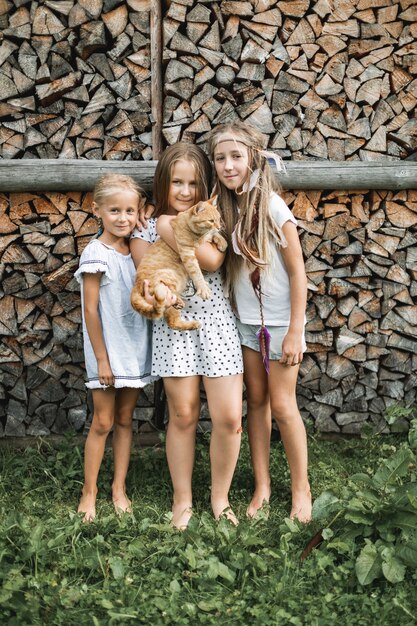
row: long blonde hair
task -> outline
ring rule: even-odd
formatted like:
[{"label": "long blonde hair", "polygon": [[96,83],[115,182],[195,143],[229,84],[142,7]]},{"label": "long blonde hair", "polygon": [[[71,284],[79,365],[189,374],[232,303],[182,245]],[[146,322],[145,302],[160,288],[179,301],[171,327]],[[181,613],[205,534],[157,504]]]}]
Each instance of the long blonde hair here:
[{"label": "long blonde hair", "polygon": [[[233,286],[243,263],[247,263],[252,273],[258,268],[258,276],[269,269],[272,256],[271,241],[277,245],[286,246],[286,242],[282,232],[271,217],[269,208],[271,191],[279,192],[280,188],[272,172],[267,159],[262,153],[265,138],[258,130],[240,121],[218,125],[209,135],[208,144],[209,153],[214,165],[216,146],[223,140],[233,140],[244,145],[248,152],[248,175],[246,183],[238,194],[224,186],[217,178],[216,189],[218,196],[218,207],[222,214],[229,245],[225,265],[225,290],[233,296]],[[239,249],[241,254],[234,254],[231,250],[232,239]],[[250,182],[251,174],[257,178],[252,188]]]}]

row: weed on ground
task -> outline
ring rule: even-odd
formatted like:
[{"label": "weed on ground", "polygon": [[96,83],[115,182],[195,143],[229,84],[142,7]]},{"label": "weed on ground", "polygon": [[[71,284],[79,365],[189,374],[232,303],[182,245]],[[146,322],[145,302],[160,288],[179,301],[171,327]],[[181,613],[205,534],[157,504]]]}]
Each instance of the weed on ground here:
[{"label": "weed on ground", "polygon": [[[85,525],[75,512],[82,484],[82,448],[69,439],[55,448],[44,441],[23,450],[7,448],[0,449],[0,623],[10,626],[68,625],[91,626],[137,624],[162,625],[253,625],[266,626],[393,625],[410,626],[417,623],[416,568],[403,566],[401,584],[395,584],[378,575],[359,582],[355,569],[357,537],[349,536],[346,552],[321,545],[302,562],[300,555],[313,536],[323,527],[323,505],[320,519],[304,526],[287,519],[290,508],[290,478],[281,442],[272,442],[271,460],[273,492],[269,513],[252,522],[244,518],[253,485],[247,441],[245,435],[230,500],[242,523],[236,528],[225,520],[215,523],[210,512],[209,439],[199,438],[194,475],[195,511],[188,529],[181,534],[170,527],[171,487],[163,447],[133,451],[127,490],[133,501],[133,514],[116,517],[111,502],[111,451],[107,450],[100,476],[96,522]],[[356,473],[371,476],[379,465],[404,447],[404,439],[389,437],[374,439],[324,440],[309,436],[310,476],[314,497],[331,491],[333,508],[345,498],[349,477]],[[333,525],[326,535],[334,541],[346,526],[347,514],[343,508],[343,526]],[[415,478],[416,469],[411,457],[407,457],[407,471]],[[391,546],[389,533],[384,539]]]}]

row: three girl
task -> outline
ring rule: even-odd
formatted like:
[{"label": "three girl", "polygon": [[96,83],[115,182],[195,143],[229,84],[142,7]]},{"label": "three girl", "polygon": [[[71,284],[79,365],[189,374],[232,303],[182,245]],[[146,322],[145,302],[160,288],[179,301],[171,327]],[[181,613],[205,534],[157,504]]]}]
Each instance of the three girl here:
[{"label": "three girl", "polygon": [[302,253],[294,217],[285,203],[277,194],[268,160],[275,155],[263,151],[264,135],[240,121],[215,127],[209,138],[209,150],[217,178],[218,201],[233,250],[229,248],[225,265],[225,283],[238,317],[238,325],[243,351],[248,410],[248,429],[255,483],[255,490],[247,511],[251,518],[270,499],[269,455],[270,451],[271,411],[278,424],[290,467],[292,491],[291,517],[308,522],[311,517],[311,496],[307,473],[307,445],[305,428],[297,406],[295,390],[299,366],[305,350],[304,331],[307,285]]},{"label": "three girl", "polygon": [[[185,529],[192,515],[192,481],[196,431],[200,410],[200,382],[204,385],[213,426],[210,448],[211,470],[211,502],[215,519],[223,515],[238,523],[229,503],[229,491],[240,448],[242,389],[242,344],[248,407],[248,430],[256,489],[246,512],[251,518],[269,501],[271,491],[269,469],[271,414],[277,421],[290,467],[292,495],[291,517],[304,521],[311,519],[311,496],[307,473],[307,444],[305,428],[297,406],[295,391],[298,371],[306,347],[304,337],[307,282],[295,218],[278,194],[268,161],[273,155],[263,152],[264,135],[240,121],[216,127],[209,137],[209,149],[217,179],[218,206],[222,213],[229,244],[226,256],[208,242],[198,248],[197,257],[214,294],[209,302],[197,297],[191,280],[187,288],[182,316],[202,323],[199,331],[172,331],[163,319],[154,323],[152,366],[148,354],[147,323],[129,307],[134,270],[125,237],[131,234],[130,251],[137,267],[150,244],[160,235],[174,250],[176,246],[171,223],[177,214],[210,196],[211,165],[200,147],[180,142],[166,149],[157,164],[154,181],[155,217],[148,220],[146,231],[134,230],[141,193],[129,177],[106,177],[96,187],[93,212],[103,220],[103,234],[85,248],[77,275],[82,284],[86,359],[89,382],[87,386],[93,389],[94,416],[85,451],[85,482],[79,508],[89,520],[95,516],[96,483],[106,437],[114,422],[113,444],[115,468],[112,497],[116,507],[126,512],[131,506],[124,489],[131,443],[131,420],[139,388],[150,380],[150,375],[163,377],[169,412],[166,451],[173,487],[172,523],[176,528]],[[238,317],[237,325],[228,299],[223,294],[224,285]],[[114,311],[121,297],[123,312]]]},{"label": "three girl", "polygon": [[[242,404],[242,377],[243,367],[240,343],[233,313],[228,301],[224,296],[220,269],[225,257],[212,243],[205,243],[197,249],[196,256],[213,293],[211,300],[203,301],[197,296],[191,280],[182,296],[186,304],[181,313],[182,319],[195,319],[201,323],[201,329],[189,331],[175,331],[169,328],[164,319],[153,323],[153,343],[152,374],[163,377],[168,404],[169,416],[166,443],[166,453],[173,486],[172,524],[181,530],[186,527],[192,515],[192,476],[194,461],[196,432],[200,411],[200,382],[204,384],[212,423],[210,450],[211,468],[211,504],[215,519],[224,515],[234,523],[238,523],[229,503],[229,491],[240,448]],[[150,219],[146,230],[133,232],[130,251],[137,266],[148,247],[159,234],[174,250],[176,246],[171,222],[178,213],[209,197],[211,172],[210,163],[201,148],[188,143],[177,143],[164,151],[157,165],[154,181],[155,218]]]},{"label": "three girl", "polygon": [[131,308],[130,295],[135,275],[135,267],[130,253],[128,241],[137,221],[139,208],[143,203],[142,191],[132,178],[121,175],[106,175],[98,181],[93,194],[93,211],[100,224],[101,230],[98,237],[91,240],[82,253],[79,268],[75,274],[81,286],[84,347],[87,376],[87,388],[91,389],[94,408],[92,423],[85,445],[84,474],[84,484],[78,510],[84,514],[84,521],[92,521],[96,514],[97,479],[104,452],[106,440],[110,430],[114,427],[112,443],[114,462],[114,476],[112,486],[112,500],[117,513],[131,511],[131,503],[126,494],[125,482],[129,463],[132,437],[132,417],[139,393],[139,389],[152,380],[151,373],[150,328],[149,323]]}]

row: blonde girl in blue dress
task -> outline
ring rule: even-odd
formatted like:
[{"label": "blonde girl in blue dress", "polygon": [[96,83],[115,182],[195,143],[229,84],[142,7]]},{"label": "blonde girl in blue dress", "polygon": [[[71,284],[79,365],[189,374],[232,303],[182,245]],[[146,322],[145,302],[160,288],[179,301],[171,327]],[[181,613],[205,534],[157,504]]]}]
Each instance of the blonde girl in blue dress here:
[{"label": "blonde girl in blue dress", "polygon": [[120,175],[106,175],[97,182],[93,197],[93,211],[101,226],[101,231],[98,237],[91,240],[81,255],[79,267],[75,274],[81,287],[84,347],[87,376],[86,388],[91,389],[94,408],[92,423],[85,445],[84,462],[84,483],[78,511],[84,514],[84,521],[93,521],[96,515],[97,480],[108,434],[113,427],[112,443],[114,462],[114,475],[112,485],[112,499],[116,512],[131,512],[131,503],[126,493],[125,483],[129,464],[132,436],[132,418],[140,388],[153,380],[150,374],[151,364],[150,327],[148,322],[133,310],[130,303],[130,295],[135,275],[135,268],[129,249],[129,238],[137,222],[139,208],[143,205],[142,191],[131,177]]}]

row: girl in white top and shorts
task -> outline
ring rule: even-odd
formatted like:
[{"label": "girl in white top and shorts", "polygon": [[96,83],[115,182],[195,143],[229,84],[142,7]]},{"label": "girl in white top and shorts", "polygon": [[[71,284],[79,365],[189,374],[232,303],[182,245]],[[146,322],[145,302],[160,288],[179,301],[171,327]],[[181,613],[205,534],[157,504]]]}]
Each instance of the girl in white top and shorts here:
[{"label": "girl in white top and shorts", "polygon": [[311,495],[307,472],[307,441],[305,428],[297,406],[296,385],[299,366],[306,348],[304,334],[307,284],[302,253],[295,220],[285,203],[277,194],[269,160],[274,159],[279,168],[281,162],[274,154],[263,150],[265,138],[260,132],[242,122],[234,122],[216,127],[210,135],[208,144],[217,177],[218,204],[221,209],[227,235],[232,243],[225,262],[225,284],[236,310],[244,361],[244,378],[247,392],[249,440],[256,487],[246,513],[252,518],[269,501],[271,492],[269,468],[271,413],[278,424],[290,468],[292,497],[290,516],[304,522],[311,520]]}]

